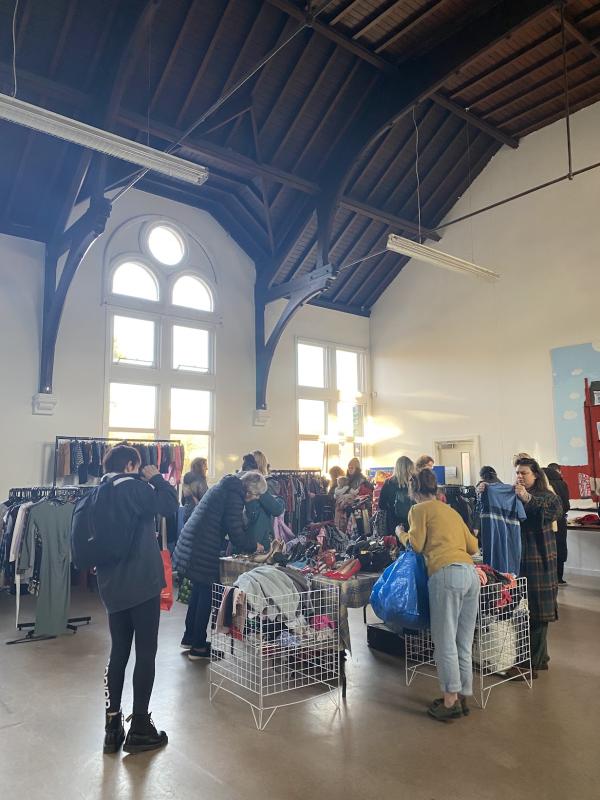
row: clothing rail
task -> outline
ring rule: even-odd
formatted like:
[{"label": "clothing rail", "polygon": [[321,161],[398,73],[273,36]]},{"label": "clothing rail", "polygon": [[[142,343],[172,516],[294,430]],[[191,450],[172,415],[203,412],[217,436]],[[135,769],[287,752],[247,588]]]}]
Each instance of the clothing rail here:
[{"label": "clothing rail", "polygon": [[[76,486],[58,487],[54,486],[22,487],[16,487],[9,490],[9,502],[22,501],[36,501],[44,499],[80,497],[95,487],[89,486]],[[27,622],[21,623],[17,622],[16,627],[19,631],[29,630],[27,634],[23,637],[5,642],[8,645],[48,640],[56,638],[55,636],[34,634],[36,622]],[[79,617],[67,618],[67,629],[75,633],[80,625],[89,625],[92,619],[91,615]],[[20,591],[19,585],[16,590]]]},{"label": "clothing rail", "polygon": [[103,437],[95,436],[91,437],[71,436],[63,435],[55,437],[54,465],[53,478],[53,486],[56,487],[58,467],[59,447],[59,443],[64,441],[95,442],[103,442],[107,443],[111,442],[118,443],[126,442],[133,445],[138,444],[150,444],[181,445],[181,439],[174,440],[162,438],[146,439],[138,438],[130,439],[126,439],[115,437]]},{"label": "clothing rail", "polygon": [[269,475],[289,475],[293,476],[312,475],[321,475],[322,471],[319,469],[306,469],[302,470],[298,469],[293,470],[278,469],[270,471]]}]

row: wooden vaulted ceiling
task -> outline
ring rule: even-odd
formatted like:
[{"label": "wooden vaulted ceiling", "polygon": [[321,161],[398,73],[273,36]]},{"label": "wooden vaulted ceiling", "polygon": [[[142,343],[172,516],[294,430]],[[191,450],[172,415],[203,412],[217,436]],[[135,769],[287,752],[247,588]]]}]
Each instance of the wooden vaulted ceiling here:
[{"label": "wooden vaulted ceiling", "polygon": [[[425,59],[444,58],[445,43],[507,9],[505,33],[473,52],[425,91],[352,163],[332,226],[329,252],[332,265],[343,270],[315,303],[366,314],[407,260],[391,253],[360,262],[362,257],[382,249],[389,231],[417,236],[418,215],[415,158],[418,130],[421,218],[424,235],[435,238],[434,228],[501,146],[517,147],[519,139],[564,115],[563,61],[559,3],[522,1],[531,11],[521,19],[508,14],[509,0],[312,0],[308,24],[185,142],[180,155],[210,167],[210,180],[199,189],[151,173],[138,187],[209,210],[255,261],[258,271],[268,270],[272,287],[311,272],[317,263],[318,234],[315,208],[329,164],[344,147],[366,105],[383,81],[411,82]],[[111,128],[119,133],[165,149],[219,97],[307,21],[305,0],[163,0],[134,61],[124,77]],[[17,97],[101,126],[119,63],[146,0],[20,0],[16,20]],[[69,210],[74,188],[85,197],[89,181],[78,184],[81,149],[4,122],[0,126],[0,232],[48,241]],[[566,4],[566,53],[571,111],[600,100],[600,1],[574,0]],[[12,23],[15,0],[0,0],[0,89],[12,94]],[[113,160],[106,183],[117,186],[132,168]]]}]

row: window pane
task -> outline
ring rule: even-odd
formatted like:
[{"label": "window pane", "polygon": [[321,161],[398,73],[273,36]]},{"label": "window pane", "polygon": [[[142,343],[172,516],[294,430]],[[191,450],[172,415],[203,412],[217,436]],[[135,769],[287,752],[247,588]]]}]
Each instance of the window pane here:
[{"label": "window pane", "polygon": [[148,431],[138,431],[137,433],[118,431],[109,431],[109,437],[119,441],[110,442],[111,446],[114,446],[122,441],[134,443],[143,440],[151,440],[156,438],[155,431],[152,430]]},{"label": "window pane", "polygon": [[298,384],[304,386],[319,388],[325,388],[325,351],[323,347],[304,344],[298,344]]},{"label": "window pane", "polygon": [[120,265],[114,273],[112,283],[112,292],[114,293],[147,300],[157,301],[159,298],[158,286],[156,280],[149,270],[140,264],[133,262],[127,262]]},{"label": "window pane", "polygon": [[154,358],[155,348],[154,344],[155,328],[155,323],[151,321],[115,315],[113,319],[113,363],[128,364],[147,366],[154,366]]},{"label": "window pane", "polygon": [[325,432],[325,401],[309,400],[301,399],[299,402],[299,433],[302,435],[323,435]]},{"label": "window pane", "polygon": [[301,440],[299,443],[299,465],[300,469],[323,469],[324,444],[322,442]]},{"label": "window pane", "polygon": [[337,425],[336,432],[343,436],[350,437],[354,435],[353,416],[353,404],[350,402],[339,402],[337,405]]},{"label": "window pane", "polygon": [[342,399],[349,400],[354,399],[359,393],[359,363],[358,354],[353,352],[342,350],[336,350],[336,370],[337,388],[340,392]]},{"label": "window pane", "polygon": [[157,225],[152,227],[148,235],[148,246],[150,251],[154,258],[164,265],[171,266],[179,264],[183,258],[184,254],[184,245],[178,233],[168,226],[162,225]]},{"label": "window pane", "polygon": [[172,388],[171,393],[171,430],[201,430],[206,431],[210,429],[210,415],[211,395],[209,391]]},{"label": "window pane", "polygon": [[209,332],[205,330],[174,325],[173,330],[173,369],[205,373],[209,372]]},{"label": "window pane", "polygon": [[213,311],[212,295],[204,283],[199,279],[192,276],[183,276],[176,281],[173,288],[172,301],[174,305],[205,311]]},{"label": "window pane", "polygon": [[[184,447],[185,452],[184,469],[184,473],[190,470],[192,460],[199,457],[209,458],[210,452],[210,438],[208,435],[196,434],[183,434],[171,433],[170,440],[180,440]],[[209,462],[209,473],[211,470],[211,466]]]},{"label": "window pane", "polygon": [[156,387],[152,386],[117,383],[110,383],[109,415],[109,427],[113,429],[141,428],[146,429],[154,429],[156,416]]}]

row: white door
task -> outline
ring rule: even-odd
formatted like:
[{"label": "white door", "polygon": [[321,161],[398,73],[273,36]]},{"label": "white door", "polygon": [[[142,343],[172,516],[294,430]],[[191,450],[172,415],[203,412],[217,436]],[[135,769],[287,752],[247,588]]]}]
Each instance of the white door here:
[{"label": "white door", "polygon": [[459,440],[436,441],[436,464],[446,467],[446,483],[450,485],[473,485],[476,481],[476,466],[477,447],[474,439],[463,439]]}]

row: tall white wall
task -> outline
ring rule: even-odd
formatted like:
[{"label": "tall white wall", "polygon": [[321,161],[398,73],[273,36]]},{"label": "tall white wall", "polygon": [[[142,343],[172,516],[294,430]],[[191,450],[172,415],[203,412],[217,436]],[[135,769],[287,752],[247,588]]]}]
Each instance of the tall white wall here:
[{"label": "tall white wall", "polygon": [[[600,270],[600,169],[544,190],[447,229],[437,247],[500,272],[502,280],[492,285],[411,260],[376,305],[371,320],[371,337],[375,415],[376,461],[391,464],[399,454],[415,455],[430,450],[435,439],[480,435],[482,463],[490,463],[508,477],[513,452],[531,451],[544,461],[556,458],[552,398],[551,348],[597,340],[600,332],[598,290]],[[565,123],[557,123],[523,140],[517,152],[503,147],[447,217],[451,219],[566,173]],[[572,121],[575,169],[600,161],[600,103],[576,114]]]},{"label": "tall white wall", "polygon": [[[76,275],[66,303],[57,346],[54,382],[58,403],[54,416],[32,416],[32,397],[37,391],[44,252],[41,244],[0,235],[0,440],[5,455],[0,460],[0,501],[11,486],[29,486],[48,480],[53,441],[56,434],[87,436],[103,435],[106,370],[106,342],[107,310],[103,303],[104,252],[113,232],[127,220],[142,214],[159,214],[179,222],[193,232],[209,254],[215,268],[222,323],[216,332],[217,350],[215,456],[215,473],[219,475],[239,466],[241,456],[253,448],[264,449],[273,465],[285,468],[297,466],[294,343],[297,336],[327,340],[367,348],[369,344],[369,320],[308,306],[300,310],[286,331],[275,356],[269,384],[268,404],[272,417],[266,429],[252,426],[255,405],[253,263],[211,216],[186,206],[132,190],[115,206],[106,233],[90,250]],[[275,307],[267,315],[272,319]]]}]

